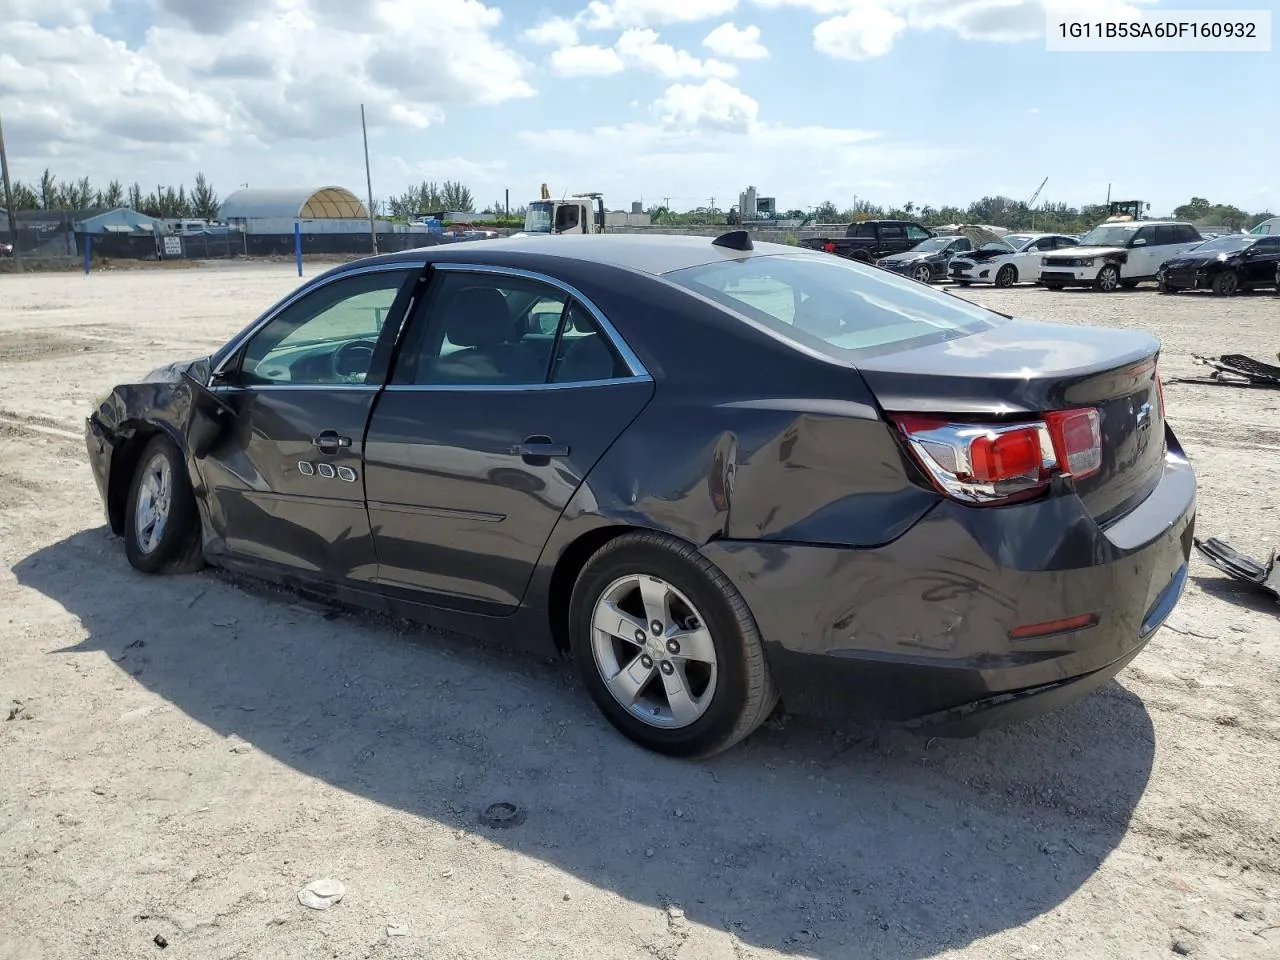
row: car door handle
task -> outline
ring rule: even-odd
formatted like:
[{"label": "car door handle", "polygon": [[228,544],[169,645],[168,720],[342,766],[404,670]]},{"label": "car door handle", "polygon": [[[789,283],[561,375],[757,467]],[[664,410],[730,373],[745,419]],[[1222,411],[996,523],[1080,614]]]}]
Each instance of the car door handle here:
[{"label": "car door handle", "polygon": [[335,451],[340,448],[349,448],[352,443],[351,438],[338,435],[335,431],[327,430],[322,432],[312,440],[313,446],[325,451]]},{"label": "car door handle", "polygon": [[555,443],[550,437],[541,435],[529,436],[520,444],[516,446],[515,450],[526,462],[535,463],[536,461],[547,462],[552,458],[561,458],[569,456],[570,448],[566,445]]}]

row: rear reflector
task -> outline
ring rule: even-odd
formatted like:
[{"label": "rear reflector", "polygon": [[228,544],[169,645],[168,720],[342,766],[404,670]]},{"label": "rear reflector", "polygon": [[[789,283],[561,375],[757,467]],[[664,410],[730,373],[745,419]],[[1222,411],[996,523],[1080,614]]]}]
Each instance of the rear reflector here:
[{"label": "rear reflector", "polygon": [[1078,616],[1019,626],[1011,630],[1009,634],[1010,638],[1016,640],[1022,640],[1075,631],[1092,627],[1098,623],[1098,618],[1096,614],[1086,614]]}]

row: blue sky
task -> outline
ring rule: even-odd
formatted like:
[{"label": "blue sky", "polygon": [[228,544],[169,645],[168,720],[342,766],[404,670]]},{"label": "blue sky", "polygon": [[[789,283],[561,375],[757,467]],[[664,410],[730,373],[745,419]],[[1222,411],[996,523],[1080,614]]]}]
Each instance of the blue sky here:
[{"label": "blue sky", "polygon": [[[1280,208],[1277,53],[1069,54],[1045,52],[1043,0],[462,0],[220,0],[0,0],[0,102],[15,176],[30,180],[47,164],[62,175],[154,183],[187,180],[202,168],[224,195],[244,181],[256,186],[338,183],[364,193],[358,104],[368,105],[375,196],[385,196],[418,179],[461,179],[484,205],[510,188],[513,206],[534,196],[543,181],[555,191],[602,189],[611,206],[669,198],[676,208],[732,203],[749,182],[787,208],[865,198],[882,203],[963,203],[994,192],[1025,199],[1047,175],[1043,199],[1079,204],[1115,197],[1148,199],[1159,213],[1197,195],[1255,210]],[[1280,8],[1280,0],[1130,1],[1129,10]],[[1121,0],[1062,0],[1063,8],[1087,17],[1126,8]]]}]

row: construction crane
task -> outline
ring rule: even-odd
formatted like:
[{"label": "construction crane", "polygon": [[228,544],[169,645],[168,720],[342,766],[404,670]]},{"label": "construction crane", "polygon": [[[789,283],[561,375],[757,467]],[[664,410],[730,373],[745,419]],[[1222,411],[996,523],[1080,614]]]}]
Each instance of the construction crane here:
[{"label": "construction crane", "polygon": [[1026,203],[1027,208],[1031,211],[1031,228],[1034,232],[1034,212],[1032,206],[1041,193],[1048,179],[1047,175]]}]

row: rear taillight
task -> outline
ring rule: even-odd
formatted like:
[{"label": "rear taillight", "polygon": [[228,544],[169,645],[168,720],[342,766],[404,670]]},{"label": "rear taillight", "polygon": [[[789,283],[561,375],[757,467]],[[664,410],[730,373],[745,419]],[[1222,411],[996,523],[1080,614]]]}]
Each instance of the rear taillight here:
[{"label": "rear taillight", "polygon": [[824,251],[828,253],[836,253],[836,244],[832,242],[826,242],[823,247]]},{"label": "rear taillight", "polygon": [[1092,407],[1048,412],[1039,419],[1006,423],[978,423],[931,415],[902,414],[893,417],[914,456],[939,491],[952,498],[969,503],[986,505],[1014,502],[1040,494],[1054,476],[1079,479],[1097,472],[1102,466],[1100,420],[1098,411]]}]

